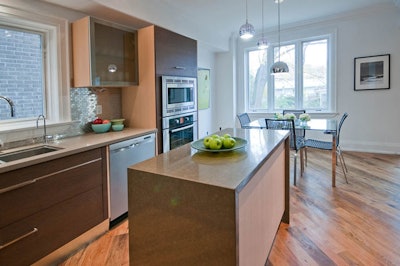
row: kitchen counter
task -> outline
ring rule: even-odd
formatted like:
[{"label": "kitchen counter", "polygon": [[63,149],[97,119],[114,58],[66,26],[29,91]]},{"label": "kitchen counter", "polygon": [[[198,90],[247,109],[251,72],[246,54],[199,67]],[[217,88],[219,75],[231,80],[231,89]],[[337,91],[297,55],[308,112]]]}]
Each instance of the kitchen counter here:
[{"label": "kitchen counter", "polygon": [[184,265],[263,265],[267,258],[280,222],[289,223],[289,140],[287,131],[274,131],[258,129],[227,129],[217,133],[221,135],[227,133],[247,140],[248,144],[243,149],[227,152],[198,152],[188,144],[128,168],[128,173],[130,241],[130,264],[135,265],[179,264]]},{"label": "kitchen counter", "polygon": [[[126,128],[121,131],[112,131],[104,133],[88,133],[83,135],[57,140],[50,142],[46,145],[57,147],[62,149],[51,152],[5,163],[0,164],[0,173],[3,173],[32,165],[74,154],[93,149],[135,137],[138,137],[149,133],[153,133],[157,132],[157,129],[148,129]],[[14,149],[3,151],[0,154],[3,154],[24,148],[39,146],[44,144],[36,144],[34,145],[26,146]]]}]

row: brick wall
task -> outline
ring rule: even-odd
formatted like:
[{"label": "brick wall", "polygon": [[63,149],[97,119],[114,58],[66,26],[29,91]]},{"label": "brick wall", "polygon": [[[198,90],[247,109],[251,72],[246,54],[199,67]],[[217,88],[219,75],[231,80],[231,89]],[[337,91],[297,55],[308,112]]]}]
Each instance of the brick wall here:
[{"label": "brick wall", "polygon": [[[43,83],[42,78],[43,73],[42,56],[42,44],[41,36],[33,33],[21,32],[3,28],[0,28],[0,95],[8,97],[14,102],[15,108],[15,118],[27,118],[36,117],[43,112]],[[0,99],[0,120],[10,119],[10,108],[6,101]]]}]

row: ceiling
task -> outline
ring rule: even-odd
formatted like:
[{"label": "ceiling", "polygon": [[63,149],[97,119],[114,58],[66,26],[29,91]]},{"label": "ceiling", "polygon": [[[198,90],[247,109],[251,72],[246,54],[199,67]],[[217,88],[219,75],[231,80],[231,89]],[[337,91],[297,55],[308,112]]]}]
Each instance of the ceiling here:
[{"label": "ceiling", "polygon": [[[115,0],[39,0],[76,10],[93,16],[100,17],[137,28],[137,29],[151,24],[155,24],[192,38],[217,51],[229,50],[229,38],[233,35],[237,35],[240,27],[246,21],[246,0]],[[378,5],[400,6],[400,0],[285,0],[281,5],[281,25],[290,24],[331,17]],[[277,4],[272,0],[248,0],[248,21],[256,27],[256,32],[262,32],[262,1],[264,1],[264,30],[276,30],[278,18],[277,13]]]}]

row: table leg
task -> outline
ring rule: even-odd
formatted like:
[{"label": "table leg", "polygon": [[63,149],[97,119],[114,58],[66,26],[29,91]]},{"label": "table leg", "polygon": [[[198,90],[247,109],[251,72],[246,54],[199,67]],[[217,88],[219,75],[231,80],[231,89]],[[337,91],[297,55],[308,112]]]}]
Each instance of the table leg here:
[{"label": "table leg", "polygon": [[337,162],[336,149],[336,134],[332,134],[332,187],[335,187],[336,185],[336,166]]}]

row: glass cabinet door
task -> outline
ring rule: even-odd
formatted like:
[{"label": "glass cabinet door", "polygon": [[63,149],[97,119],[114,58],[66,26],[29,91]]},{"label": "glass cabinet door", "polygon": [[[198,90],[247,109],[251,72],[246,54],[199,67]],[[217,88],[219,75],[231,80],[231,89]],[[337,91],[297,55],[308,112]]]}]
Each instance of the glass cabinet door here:
[{"label": "glass cabinet door", "polygon": [[91,66],[92,82],[94,86],[112,86],[119,85],[123,86],[136,85],[138,84],[138,67],[137,44],[137,31],[130,31],[106,24],[93,19],[91,22],[91,51]]}]

